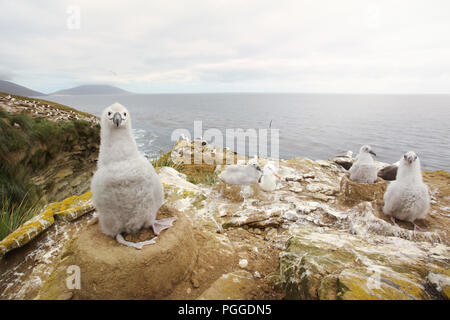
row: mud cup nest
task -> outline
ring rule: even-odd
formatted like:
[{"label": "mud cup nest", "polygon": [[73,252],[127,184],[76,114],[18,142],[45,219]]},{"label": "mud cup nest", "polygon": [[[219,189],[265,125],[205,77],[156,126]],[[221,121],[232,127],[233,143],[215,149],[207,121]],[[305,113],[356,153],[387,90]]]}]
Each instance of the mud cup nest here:
[{"label": "mud cup nest", "polygon": [[345,200],[350,201],[382,201],[387,187],[387,183],[379,177],[377,179],[374,183],[370,184],[364,183],[358,183],[353,181],[349,179],[349,174],[342,176],[340,184],[340,190]]},{"label": "mud cup nest", "polygon": [[[160,299],[170,294],[178,284],[190,274],[197,259],[197,248],[190,222],[183,214],[172,208],[163,206],[158,213],[158,218],[177,216],[177,220],[172,227],[162,232],[158,237],[155,244],[149,245],[140,250],[124,246],[116,242],[116,240],[101,233],[98,224],[88,226],[77,239],[73,240],[66,248],[61,261],[43,286],[39,295],[40,299],[56,299],[69,296],[75,299]],[[66,285],[66,280],[69,275],[67,271],[70,265],[78,265],[80,272],[81,288],[69,290]],[[142,230],[136,234],[125,236],[132,241],[142,241],[155,237],[150,230]]]},{"label": "mud cup nest", "polygon": [[247,191],[248,195],[247,196],[251,198],[260,199],[260,198],[265,199],[263,190],[262,192],[258,185],[259,184],[253,184],[249,186],[245,186],[237,185],[227,184],[221,181],[215,185],[214,188],[217,191],[225,198],[233,202],[244,202],[244,192]]}]

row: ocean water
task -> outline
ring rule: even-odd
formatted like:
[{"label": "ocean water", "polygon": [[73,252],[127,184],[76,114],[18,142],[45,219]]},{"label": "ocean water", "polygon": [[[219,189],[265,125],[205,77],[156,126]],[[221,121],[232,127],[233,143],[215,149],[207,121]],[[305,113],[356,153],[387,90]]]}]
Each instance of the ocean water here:
[{"label": "ocean water", "polygon": [[151,157],[155,157],[172,146],[171,135],[173,130],[181,128],[188,129],[193,136],[194,121],[202,121],[203,130],[215,127],[225,133],[225,129],[266,129],[272,121],[271,129],[279,129],[280,144],[279,149],[280,157],[286,159],[302,156],[315,160],[320,159],[327,159],[351,150],[356,154],[363,144],[369,144],[377,154],[377,160],[389,163],[397,162],[406,151],[413,150],[421,157],[422,169],[429,170],[445,169],[450,172],[450,95],[355,95],[333,94],[253,94],[247,93],[237,94],[140,94],[118,95],[55,96],[46,98],[99,116],[105,107],[115,102],[119,102],[128,108],[131,114],[135,136],[140,150]]}]

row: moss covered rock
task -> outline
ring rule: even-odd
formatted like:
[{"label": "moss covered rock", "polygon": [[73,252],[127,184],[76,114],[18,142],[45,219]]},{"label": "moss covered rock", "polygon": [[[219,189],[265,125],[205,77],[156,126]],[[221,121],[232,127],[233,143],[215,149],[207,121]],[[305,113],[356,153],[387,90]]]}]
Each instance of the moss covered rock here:
[{"label": "moss covered rock", "polygon": [[369,240],[340,231],[322,228],[313,228],[302,227],[291,229],[293,235],[288,241],[286,250],[282,252],[280,259],[279,272],[283,288],[286,290],[286,299],[342,299],[347,300],[388,299],[428,299],[445,298],[448,290],[448,277],[450,258],[448,254],[448,249],[445,245],[420,242],[414,242],[401,239],[382,237],[376,237]]}]

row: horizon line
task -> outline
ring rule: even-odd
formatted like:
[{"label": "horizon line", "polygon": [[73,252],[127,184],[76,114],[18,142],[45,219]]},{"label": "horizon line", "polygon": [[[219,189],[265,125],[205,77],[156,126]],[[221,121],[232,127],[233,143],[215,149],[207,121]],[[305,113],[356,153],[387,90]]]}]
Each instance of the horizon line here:
[{"label": "horizon line", "polygon": [[207,92],[197,91],[185,92],[181,91],[177,92],[138,92],[133,92],[113,84],[99,83],[83,84],[47,93],[30,88],[12,81],[13,80],[6,80],[0,79],[2,81],[8,82],[25,88],[34,91],[43,93],[43,96],[75,96],[70,94],[64,94],[58,95],[57,92],[68,90],[83,86],[110,86],[127,92],[126,93],[108,94],[77,94],[80,95],[116,95],[139,94],[145,95],[158,94],[298,94],[321,95],[392,95],[450,95],[450,92],[374,92],[328,92],[324,91],[320,92],[292,91],[266,91],[268,90],[260,91],[213,91]]}]

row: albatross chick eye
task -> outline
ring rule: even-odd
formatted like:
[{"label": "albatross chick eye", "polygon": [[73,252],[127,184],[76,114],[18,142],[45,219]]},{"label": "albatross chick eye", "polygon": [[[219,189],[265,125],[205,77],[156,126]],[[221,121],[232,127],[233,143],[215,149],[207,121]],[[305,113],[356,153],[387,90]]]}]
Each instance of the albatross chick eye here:
[{"label": "albatross chick eye", "polygon": [[126,112],[124,112],[123,115],[126,116]]},{"label": "albatross chick eye", "polygon": [[108,116],[111,116],[112,113],[110,112],[108,112]]}]

